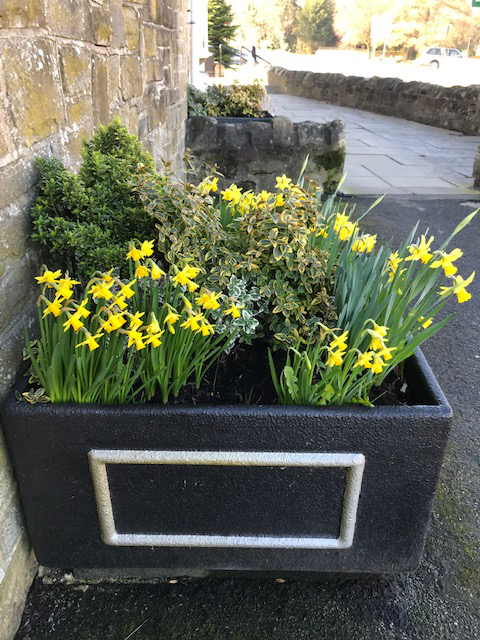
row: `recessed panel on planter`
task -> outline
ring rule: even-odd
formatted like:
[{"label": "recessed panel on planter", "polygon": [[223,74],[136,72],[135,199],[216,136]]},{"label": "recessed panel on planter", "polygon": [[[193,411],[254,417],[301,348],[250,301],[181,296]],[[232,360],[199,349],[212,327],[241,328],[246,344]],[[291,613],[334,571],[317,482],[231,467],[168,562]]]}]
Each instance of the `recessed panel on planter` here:
[{"label": "recessed panel on planter", "polygon": [[103,539],[109,545],[162,546],[216,546],[233,547],[348,548],[352,542],[365,459],[362,454],[245,452],[92,450],[88,452]]}]

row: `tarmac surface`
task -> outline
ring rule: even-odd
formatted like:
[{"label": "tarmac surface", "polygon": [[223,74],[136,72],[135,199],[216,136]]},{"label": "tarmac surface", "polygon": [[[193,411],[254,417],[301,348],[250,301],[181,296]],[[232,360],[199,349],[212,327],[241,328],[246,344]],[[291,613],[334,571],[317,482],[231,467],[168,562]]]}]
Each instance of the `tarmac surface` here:
[{"label": "tarmac surface", "polygon": [[[51,583],[37,578],[30,592],[17,640],[301,640],[475,640],[480,638],[480,455],[480,342],[479,338],[480,292],[480,273],[469,288],[474,297],[463,305],[450,304],[458,313],[447,327],[424,345],[423,349],[454,410],[452,432],[438,490],[424,559],[416,573],[392,576],[309,579],[291,579],[280,575],[266,579],[229,578],[163,579],[151,584],[94,584],[70,583],[69,579]],[[379,239],[403,238],[417,221],[421,220],[419,232],[430,231],[439,245],[463,218],[480,205],[468,200],[388,196],[362,223],[364,230],[379,234]],[[465,277],[478,267],[480,252],[480,213],[453,243],[466,254],[458,261],[459,273]],[[357,199],[359,213],[371,202],[370,198]]]}]

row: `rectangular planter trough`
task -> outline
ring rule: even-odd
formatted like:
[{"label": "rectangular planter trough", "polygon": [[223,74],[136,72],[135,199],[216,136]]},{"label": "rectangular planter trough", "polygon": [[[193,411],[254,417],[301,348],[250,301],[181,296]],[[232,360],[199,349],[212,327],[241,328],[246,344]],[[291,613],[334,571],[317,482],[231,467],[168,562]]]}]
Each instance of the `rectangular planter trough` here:
[{"label": "rectangular planter trough", "polygon": [[3,421],[32,543],[40,564],[52,568],[117,570],[141,574],[144,570],[185,574],[212,571],[301,572],[386,572],[413,570],[420,562],[435,488],[447,440],[452,411],[420,351],[407,362],[406,376],[420,404],[412,406],[382,406],[371,409],[357,406],[327,408],[267,406],[171,406],[29,405],[17,402],[12,392],[3,409]]}]

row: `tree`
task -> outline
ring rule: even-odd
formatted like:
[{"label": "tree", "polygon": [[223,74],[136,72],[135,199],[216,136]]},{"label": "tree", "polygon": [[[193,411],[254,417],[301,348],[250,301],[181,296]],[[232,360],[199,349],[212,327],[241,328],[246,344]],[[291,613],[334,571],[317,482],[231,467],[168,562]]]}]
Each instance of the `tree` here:
[{"label": "tree", "polygon": [[333,0],[306,0],[305,5],[298,12],[298,18],[297,33],[298,37],[304,44],[308,52],[313,53],[317,48],[322,46],[327,47],[336,46],[338,39],[333,26],[335,10],[335,6]]},{"label": "tree", "polygon": [[222,59],[227,65],[231,63],[232,56],[232,52],[229,45],[234,37],[238,27],[233,24],[233,12],[229,3],[225,0],[209,0],[208,5],[208,26],[209,44],[213,49],[215,60],[219,60],[219,48],[222,44]]},{"label": "tree", "polygon": [[296,51],[297,41],[297,18],[298,6],[296,0],[277,0],[277,4],[279,9],[279,16],[282,35],[281,38],[283,46],[287,51]]}]

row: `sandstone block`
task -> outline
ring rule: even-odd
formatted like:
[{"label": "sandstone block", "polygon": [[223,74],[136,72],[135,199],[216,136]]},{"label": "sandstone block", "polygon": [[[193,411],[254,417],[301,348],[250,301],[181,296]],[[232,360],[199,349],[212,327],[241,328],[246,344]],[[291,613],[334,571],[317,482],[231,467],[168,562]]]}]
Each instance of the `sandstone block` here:
[{"label": "sandstone block", "polygon": [[140,37],[140,25],[138,12],[132,7],[128,6],[123,6],[123,12],[126,42],[127,48],[131,51],[135,51],[139,49]]},{"label": "sandstone block", "polygon": [[90,52],[84,47],[76,45],[65,45],[60,48],[60,66],[62,78],[63,88],[66,95],[71,96],[81,93],[89,92],[91,88],[91,59]]},{"label": "sandstone block", "polygon": [[[2,335],[14,324],[21,310],[29,306],[30,302],[35,299],[38,293],[34,279],[37,269],[36,263],[27,255],[24,259],[20,259],[14,262],[2,277],[0,283],[0,299],[3,301],[0,309],[0,328]],[[19,360],[14,369],[20,364]],[[3,352],[2,354],[2,367],[3,365]]]},{"label": "sandstone block", "polygon": [[164,76],[163,65],[156,59],[151,59],[146,61],[147,82],[158,81],[162,80]]},{"label": "sandstone block", "polygon": [[149,130],[155,129],[165,123],[166,119],[167,99],[167,93],[162,84],[156,83],[150,83],[147,88],[147,97],[146,99],[148,116]]},{"label": "sandstone block", "polygon": [[79,124],[83,122],[87,122],[91,124],[93,120],[93,111],[91,98],[89,96],[80,99],[67,107],[68,118],[70,126]]},{"label": "sandstone block", "polygon": [[60,76],[55,49],[51,41],[41,38],[24,39],[12,38],[3,43],[0,47],[4,67],[7,97],[10,103],[12,115],[20,141],[29,145],[57,132],[64,123],[63,101],[61,91]]},{"label": "sandstone block", "polygon": [[111,44],[113,35],[112,17],[111,12],[104,8],[92,5],[92,23],[94,43],[98,45],[106,46]]},{"label": "sandstone block", "polygon": [[110,13],[112,21],[112,29],[113,33],[112,38],[112,47],[119,48],[125,46],[125,28],[123,15],[122,0],[110,0]]},{"label": "sandstone block", "polygon": [[0,2],[0,29],[14,28],[41,27],[45,27],[45,13],[44,0],[9,0]]},{"label": "sandstone block", "polygon": [[107,61],[107,57],[95,54],[92,57],[92,93],[94,116],[95,123],[108,124],[109,120],[108,82]]},{"label": "sandstone block", "polygon": [[145,26],[143,30],[144,35],[145,47],[145,53],[146,57],[150,58],[156,56],[158,51],[157,38],[157,30],[153,27],[149,27]]},{"label": "sandstone block", "polygon": [[88,0],[56,0],[47,0],[48,5],[47,19],[50,30],[53,34],[61,37],[93,42],[93,35],[92,18],[90,4]]},{"label": "sandstone block", "polygon": [[138,57],[129,55],[121,56],[121,86],[123,99],[126,100],[136,97],[142,96],[143,92],[143,86],[141,62]]}]

